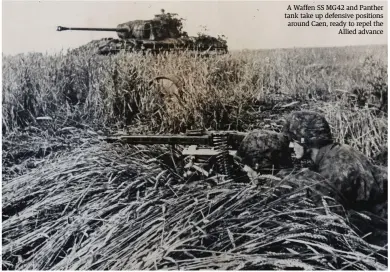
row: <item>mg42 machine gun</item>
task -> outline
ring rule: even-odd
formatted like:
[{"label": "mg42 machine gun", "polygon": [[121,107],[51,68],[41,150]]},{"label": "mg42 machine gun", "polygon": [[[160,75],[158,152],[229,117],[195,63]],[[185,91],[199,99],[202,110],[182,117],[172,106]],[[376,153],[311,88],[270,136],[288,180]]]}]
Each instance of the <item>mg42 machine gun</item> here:
[{"label": "mg42 machine gun", "polygon": [[213,173],[216,173],[227,176],[227,178],[233,178],[233,161],[240,144],[247,134],[243,132],[221,131],[210,131],[206,132],[201,130],[191,130],[184,134],[174,135],[130,135],[103,137],[102,140],[111,143],[118,143],[136,145],[146,145],[165,144],[173,146],[186,146],[181,152],[182,159],[188,158],[188,162],[184,167],[187,172],[194,170],[206,177]]}]

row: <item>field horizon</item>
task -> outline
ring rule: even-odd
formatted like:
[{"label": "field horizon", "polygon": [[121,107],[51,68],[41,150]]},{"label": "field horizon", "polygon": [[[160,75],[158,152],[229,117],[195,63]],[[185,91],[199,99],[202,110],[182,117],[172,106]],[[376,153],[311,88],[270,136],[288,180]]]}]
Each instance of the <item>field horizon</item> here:
[{"label": "field horizon", "polygon": [[[229,53],[241,53],[257,51],[262,51],[283,50],[306,49],[330,49],[345,48],[380,47],[384,47],[388,48],[388,43],[379,43],[377,44],[373,44],[351,45],[346,45],[324,46],[292,46],[288,47],[258,48],[229,49]],[[76,47],[68,48],[64,48],[50,53],[47,51],[44,52],[40,51],[28,51],[10,54],[2,52],[3,57],[11,57],[26,54],[34,54],[55,55],[62,54],[65,52],[69,52],[84,46],[89,43],[85,43]],[[96,41],[100,39],[96,39]]]}]

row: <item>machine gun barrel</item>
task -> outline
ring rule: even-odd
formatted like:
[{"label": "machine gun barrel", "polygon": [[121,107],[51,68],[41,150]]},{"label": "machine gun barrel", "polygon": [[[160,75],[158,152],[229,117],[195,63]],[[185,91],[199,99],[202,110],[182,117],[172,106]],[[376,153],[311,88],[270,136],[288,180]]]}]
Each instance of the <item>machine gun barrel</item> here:
[{"label": "machine gun barrel", "polygon": [[236,149],[238,148],[240,144],[247,134],[242,132],[223,132],[219,131],[206,133],[194,131],[188,133],[185,135],[125,135],[117,136],[101,137],[101,139],[107,142],[111,143],[118,142],[137,145],[136,144],[152,145],[154,144],[189,145],[194,145],[217,146],[222,143],[225,142],[229,148]]},{"label": "machine gun barrel", "polygon": [[58,26],[57,29],[57,31],[73,30],[80,31],[104,31],[121,32],[128,32],[128,29],[124,28],[89,28],[71,27],[66,27]]},{"label": "machine gun barrel", "polygon": [[128,136],[108,137],[103,139],[109,143],[118,142],[132,144],[142,144],[146,145],[151,144],[166,144],[189,145],[211,145],[212,141],[211,136],[207,135],[194,136],[176,135],[149,135],[141,136]]}]

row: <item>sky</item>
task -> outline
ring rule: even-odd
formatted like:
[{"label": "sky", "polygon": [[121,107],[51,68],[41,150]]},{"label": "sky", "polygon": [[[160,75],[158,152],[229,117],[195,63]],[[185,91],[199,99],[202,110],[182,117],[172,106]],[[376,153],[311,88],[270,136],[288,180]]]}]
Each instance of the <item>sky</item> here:
[{"label": "sky", "polygon": [[[27,1],[3,0],[2,7],[2,51],[6,54],[15,54],[29,52],[57,52],[64,49],[77,47],[87,43],[91,40],[106,37],[117,37],[115,32],[56,31],[56,26],[79,27],[115,27],[121,23],[137,19],[151,19],[163,9],[167,12],[176,13],[185,19],[184,28],[190,35],[195,35],[205,27],[209,30],[205,33],[215,36],[221,34],[227,36],[229,50],[301,47],[319,47],[374,44],[387,44],[387,16],[385,21],[384,35],[337,35],[338,28],[328,27],[287,27],[287,20],[284,15],[289,4],[333,4],[329,1],[308,1],[304,2],[278,1],[173,1],[168,2],[162,1],[42,1],[31,0]],[[361,2],[355,1],[334,2],[338,4],[378,4],[385,5],[385,11],[387,15],[387,1],[370,1]]]}]

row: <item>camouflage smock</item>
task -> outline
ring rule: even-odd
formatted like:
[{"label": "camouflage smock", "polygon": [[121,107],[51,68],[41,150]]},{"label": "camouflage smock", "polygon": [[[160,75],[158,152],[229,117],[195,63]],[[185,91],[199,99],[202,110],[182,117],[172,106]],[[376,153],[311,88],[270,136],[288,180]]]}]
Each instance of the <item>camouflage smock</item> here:
[{"label": "camouflage smock", "polygon": [[249,133],[242,141],[237,151],[237,156],[242,158],[242,163],[264,174],[272,173],[272,172],[287,168],[292,168],[291,151],[289,147],[289,140],[287,135],[273,131],[257,129]]},{"label": "camouflage smock", "polygon": [[[358,151],[347,145],[334,143],[320,148],[320,149],[313,166],[311,170],[317,173],[322,177],[324,177],[339,194],[333,194],[332,197],[334,197],[347,208],[352,208],[356,210],[363,210],[375,213],[383,213],[383,211],[378,211],[378,207],[384,208],[383,204],[387,202],[387,168],[376,166],[371,163],[368,158]],[[310,175],[311,171],[307,171],[306,175]]]}]

